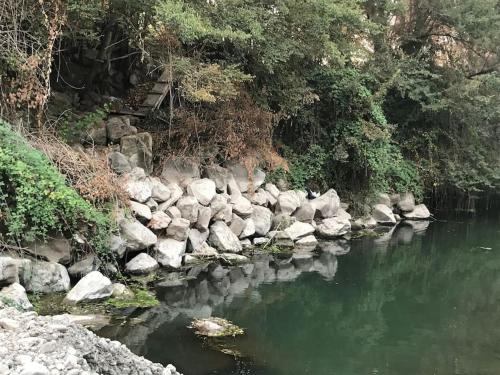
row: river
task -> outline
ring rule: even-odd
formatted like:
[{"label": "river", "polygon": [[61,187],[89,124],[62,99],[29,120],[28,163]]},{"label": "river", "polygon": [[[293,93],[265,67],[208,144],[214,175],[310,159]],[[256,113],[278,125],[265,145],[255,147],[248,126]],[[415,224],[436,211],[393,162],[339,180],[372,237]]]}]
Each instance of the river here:
[{"label": "river", "polygon": [[[160,282],[156,289],[162,305],[146,311],[134,311],[128,322],[107,327],[99,333],[123,342],[136,352],[154,361],[173,364],[186,375],[244,375],[283,375],[306,374],[322,375],[401,374],[443,375],[454,374],[487,375],[500,374],[500,221],[498,215],[469,217],[440,214],[444,221],[404,223],[373,236],[325,244],[312,256],[295,256],[256,255],[251,265],[234,267],[227,273],[214,265],[195,268],[189,271],[187,280],[174,279]],[[245,329],[245,336],[215,341],[198,338],[187,327],[193,317],[216,316],[226,318]]]}]

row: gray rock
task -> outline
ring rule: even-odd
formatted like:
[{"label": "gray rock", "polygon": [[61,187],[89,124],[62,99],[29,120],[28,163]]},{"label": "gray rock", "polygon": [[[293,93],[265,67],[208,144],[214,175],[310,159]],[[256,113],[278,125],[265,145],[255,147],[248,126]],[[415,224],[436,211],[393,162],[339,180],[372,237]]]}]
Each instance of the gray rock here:
[{"label": "gray rock", "polygon": [[152,214],[151,210],[147,205],[143,204],[133,201],[129,201],[130,208],[132,212],[137,219],[142,220],[148,221],[152,219]]},{"label": "gray rock", "polygon": [[20,370],[20,375],[50,375],[50,373],[47,367],[37,362],[30,362],[23,364],[23,365]]},{"label": "gray rock", "polygon": [[165,267],[175,268],[179,268],[182,263],[182,258],[185,252],[186,248],[186,241],[178,241],[174,239],[170,238],[164,238],[159,240],[157,247],[157,259],[160,264]]},{"label": "gray rock", "polygon": [[415,208],[415,200],[413,194],[409,192],[401,194],[400,195],[400,199],[398,203],[397,202],[397,206],[401,211],[406,212],[410,212],[414,210]]},{"label": "gray rock", "polygon": [[165,212],[171,219],[177,218],[181,218],[182,216],[180,211],[177,207],[173,206],[167,208]]},{"label": "gray rock", "polygon": [[235,214],[233,214],[232,217],[230,228],[232,231],[236,236],[240,236],[243,230],[246,226],[246,221]]},{"label": "gray rock", "polygon": [[252,242],[254,246],[259,246],[267,244],[269,241],[269,239],[264,237],[255,237],[252,241]]},{"label": "gray rock", "polygon": [[340,217],[333,217],[331,218],[323,219],[321,223],[316,226],[316,231],[321,237],[328,238],[333,238],[341,236],[348,233],[351,228],[350,222],[348,219]]},{"label": "gray rock", "polygon": [[242,164],[234,162],[228,162],[226,168],[231,172],[234,177],[236,181],[240,191],[244,193],[250,190],[254,190],[261,186],[264,183],[266,174],[258,168],[255,168],[252,179],[250,180],[247,168]]},{"label": "gray rock", "polygon": [[231,223],[232,215],[233,214],[231,205],[228,204],[228,200],[225,196],[221,194],[217,194],[214,198],[210,204],[211,212],[212,210],[212,216],[213,220],[218,221],[216,220],[221,220],[227,223]]},{"label": "gray rock", "polygon": [[349,220],[349,222],[352,218],[352,216],[347,212],[344,209],[340,208],[336,211],[338,212],[334,216],[343,220]]},{"label": "gray rock", "polygon": [[376,223],[387,224],[395,224],[396,220],[393,213],[391,209],[385,205],[379,204],[378,204],[373,207],[372,212],[372,217],[378,222]]},{"label": "gray rock", "polygon": [[253,212],[253,207],[250,201],[246,198],[242,196],[239,196],[235,198],[231,198],[232,211],[241,217],[244,218],[251,216]]},{"label": "gray rock", "polygon": [[216,184],[210,179],[205,178],[203,179],[195,180],[189,183],[187,187],[188,194],[195,197],[198,203],[205,206],[209,205],[209,204],[216,195]]},{"label": "gray rock", "polygon": [[227,185],[230,177],[230,173],[227,169],[220,166],[214,164],[209,166],[205,167],[205,173],[208,178],[214,181],[216,188],[218,192],[227,192]]},{"label": "gray rock", "polygon": [[356,219],[354,222],[359,228],[360,229],[371,229],[376,227],[377,225],[377,221],[370,215],[366,216],[365,217]]},{"label": "gray rock", "polygon": [[152,189],[151,184],[148,180],[144,179],[142,180],[132,180],[127,182],[125,188],[130,198],[135,201],[142,203],[146,202],[150,197],[151,199]]},{"label": "gray rock", "polygon": [[329,218],[334,216],[337,212],[340,206],[340,200],[335,190],[331,189],[319,197],[312,200],[311,203],[312,207],[319,213],[322,218]]},{"label": "gray rock", "polygon": [[277,200],[276,213],[280,213],[290,215],[294,213],[301,204],[301,200],[299,196],[296,191],[292,190],[287,191],[282,193],[278,196]]},{"label": "gray rock", "polygon": [[153,166],[152,163],[153,158],[152,147],[152,138],[150,134],[145,132],[134,135],[125,136],[121,138],[120,146],[120,150],[127,158],[131,166],[143,168],[148,174],[152,173]]},{"label": "gray rock", "polygon": [[182,197],[183,193],[183,191],[178,184],[174,183],[171,183],[167,185],[167,187],[171,194],[169,199],[159,205],[158,210],[163,211],[165,211],[172,206],[177,203],[178,200]]},{"label": "gray rock", "polygon": [[215,257],[219,256],[217,250],[210,246],[205,242],[204,242],[195,250],[194,250],[192,254],[197,257],[205,258],[208,257]]},{"label": "gray rock", "polygon": [[48,239],[44,242],[40,241],[36,241],[32,243],[27,244],[26,249],[33,255],[41,257],[50,262],[55,262],[63,264],[69,264],[71,259],[71,244],[69,240],[60,235],[56,238],[52,238]]},{"label": "gray rock", "polygon": [[404,212],[403,215],[405,218],[415,220],[424,220],[430,218],[431,215],[428,209],[425,205],[426,204],[420,204],[415,206],[413,210],[409,212]]},{"label": "gray rock", "polygon": [[98,300],[110,297],[113,291],[112,284],[110,280],[97,271],[92,271],[82,278],[70,291],[65,297],[65,301],[72,303],[76,303],[84,301],[89,301]]},{"label": "gray rock", "polygon": [[170,198],[172,194],[170,190],[166,185],[161,182],[159,178],[155,177],[153,177],[149,180],[151,181],[152,189],[152,195],[151,195],[154,200],[161,203],[166,201]]},{"label": "gray rock", "polygon": [[78,261],[68,268],[68,273],[73,277],[79,278],[84,276],[90,273],[90,272],[98,270],[101,263],[99,259],[93,254],[90,254]]},{"label": "gray rock", "polygon": [[181,213],[182,218],[189,220],[190,223],[196,223],[198,219],[199,204],[196,198],[192,196],[184,196],[178,200],[176,206]]},{"label": "gray rock", "polygon": [[113,117],[109,119],[106,123],[106,127],[107,137],[110,142],[115,143],[119,142],[121,138],[128,135],[132,135],[137,133],[137,129],[133,126],[130,125],[130,119],[127,117],[122,116],[118,117]]},{"label": "gray rock", "polygon": [[267,198],[268,206],[273,207],[277,204],[277,200],[272,194],[267,191],[265,191],[266,196]]},{"label": "gray rock", "polygon": [[153,198],[149,198],[144,204],[152,211],[150,212],[156,212],[158,209],[158,204]]},{"label": "gray rock", "polygon": [[252,243],[250,239],[247,238],[245,239],[240,240],[241,245],[243,250],[249,249],[253,247]]},{"label": "gray rock", "polygon": [[112,286],[112,297],[116,298],[125,299],[132,299],[134,298],[134,294],[131,289],[130,289],[125,285],[121,283],[113,283]]},{"label": "gray rock", "polygon": [[308,223],[312,223],[313,220],[315,216],[316,211],[311,202],[305,200],[293,215],[297,220],[303,222]]},{"label": "gray rock", "polygon": [[120,175],[126,173],[131,172],[132,168],[126,156],[120,152],[116,151],[112,151],[108,156],[108,161],[111,169],[116,173]]},{"label": "gray rock", "polygon": [[249,194],[247,198],[248,198],[253,205],[263,206],[267,206],[268,202],[268,193],[263,189],[259,188],[256,192],[252,193]]},{"label": "gray rock", "polygon": [[266,183],[264,189],[269,193],[276,199],[278,198],[280,194],[280,190],[274,184],[270,183]]},{"label": "gray rock", "polygon": [[188,241],[188,247],[192,252],[197,251],[208,238],[209,234],[209,231],[206,231],[202,232],[197,229],[194,229],[194,228],[189,230]]},{"label": "gray rock", "polygon": [[81,140],[83,144],[88,144],[96,146],[107,146],[107,132],[106,127],[104,121],[98,121],[89,128],[85,130]]},{"label": "gray rock", "polygon": [[283,230],[287,228],[297,221],[297,219],[287,214],[279,213],[281,214],[278,214],[274,215],[272,223],[272,230]]},{"label": "gray rock", "polygon": [[157,236],[153,232],[143,225],[138,221],[134,219],[125,219],[120,222],[120,229],[122,237],[125,241],[127,250],[134,251],[142,250],[154,245],[157,241]]},{"label": "gray rock", "polygon": [[198,215],[198,219],[196,223],[196,226],[199,230],[204,231],[208,231],[208,228],[210,223],[212,211],[210,207],[199,206],[199,210]]},{"label": "gray rock", "polygon": [[289,237],[291,239],[294,241],[299,240],[297,239],[313,234],[315,231],[315,229],[311,224],[300,222],[299,221],[294,223],[290,226],[288,228],[284,229],[284,231]]},{"label": "gray rock", "polygon": [[389,207],[392,207],[391,200],[390,196],[386,193],[380,193],[376,196],[374,204],[383,204]]},{"label": "gray rock", "polygon": [[273,213],[267,208],[262,206],[254,205],[253,208],[253,212],[251,216],[254,222],[255,226],[255,233],[260,236],[265,236],[271,229]]},{"label": "gray rock", "polygon": [[188,185],[192,180],[199,179],[200,177],[199,163],[196,161],[178,157],[174,157],[169,159],[164,163],[163,168],[161,175],[162,178],[171,183],[175,183],[179,185],[184,187]]},{"label": "gray rock", "polygon": [[188,234],[190,230],[189,227],[190,225],[189,220],[182,218],[174,218],[170,224],[167,229],[167,236],[168,236],[178,241],[184,241],[188,238]]},{"label": "gray rock", "polygon": [[238,238],[224,222],[220,221],[216,221],[215,223],[211,225],[210,230],[209,240],[210,244],[219,250],[223,252],[241,252],[242,248]]},{"label": "gray rock", "polygon": [[238,235],[239,239],[243,239],[254,235],[255,233],[255,224],[253,219],[252,218],[248,218],[244,220],[245,224],[244,228],[239,236]]},{"label": "gray rock", "polygon": [[128,262],[125,266],[125,271],[130,274],[137,275],[141,275],[150,273],[155,270],[159,267],[158,263],[156,260],[146,253],[140,253]]},{"label": "gray rock", "polygon": [[31,261],[26,267],[22,275],[21,283],[28,292],[52,293],[68,291],[70,287],[70,279],[66,268],[60,264],[51,262],[35,261]]},{"label": "gray rock", "polygon": [[148,227],[154,230],[162,230],[167,228],[168,227],[172,220],[165,212],[159,211],[155,211],[152,215],[150,222],[148,223]]},{"label": "gray rock", "polygon": [[25,288],[21,285],[16,282],[1,289],[0,292],[0,305],[3,303],[9,306],[12,306],[20,310],[27,311],[33,310],[33,307],[28,298],[26,292]]},{"label": "gray rock", "polygon": [[120,236],[114,235],[110,235],[108,242],[109,249],[119,258],[123,257],[126,251],[126,241]]},{"label": "gray rock", "polygon": [[0,259],[0,286],[9,285],[13,283],[19,282],[18,273],[18,269],[17,262],[13,258],[1,256]]},{"label": "gray rock", "polygon": [[236,264],[245,263],[249,262],[249,259],[245,256],[239,254],[231,253],[222,253],[224,254],[220,254],[220,258],[232,264]]},{"label": "gray rock", "polygon": [[319,243],[314,235],[308,235],[304,237],[297,240],[295,244],[300,247],[304,246],[308,247],[310,246],[314,248]]}]

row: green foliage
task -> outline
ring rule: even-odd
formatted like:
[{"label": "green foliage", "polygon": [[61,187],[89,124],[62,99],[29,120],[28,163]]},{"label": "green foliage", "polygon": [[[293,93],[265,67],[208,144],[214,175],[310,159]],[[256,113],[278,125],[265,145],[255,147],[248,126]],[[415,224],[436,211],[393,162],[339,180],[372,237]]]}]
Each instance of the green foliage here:
[{"label": "green foliage", "polygon": [[29,241],[39,238],[45,238],[51,231],[67,231],[74,232],[84,223],[90,225],[93,233],[92,240],[96,251],[105,252],[106,248],[105,239],[110,229],[110,220],[106,215],[100,212],[78,195],[76,191],[66,185],[64,178],[42,153],[30,147],[22,137],[11,129],[7,123],[0,121],[0,218],[6,230],[7,239],[12,242],[18,243],[24,240]]},{"label": "green foliage", "polygon": [[159,305],[159,301],[153,293],[145,289],[137,288],[131,288],[134,294],[134,298],[130,299],[114,297],[106,300],[105,304],[112,307],[120,309],[124,308],[133,307],[146,308],[153,307]]},{"label": "green foliage", "polygon": [[83,134],[84,132],[97,124],[101,123],[107,116],[109,112],[109,105],[105,105],[101,108],[97,108],[94,112],[86,112],[83,116],[79,116],[70,111],[64,112],[57,129],[59,135],[64,139],[68,141],[75,137]]}]

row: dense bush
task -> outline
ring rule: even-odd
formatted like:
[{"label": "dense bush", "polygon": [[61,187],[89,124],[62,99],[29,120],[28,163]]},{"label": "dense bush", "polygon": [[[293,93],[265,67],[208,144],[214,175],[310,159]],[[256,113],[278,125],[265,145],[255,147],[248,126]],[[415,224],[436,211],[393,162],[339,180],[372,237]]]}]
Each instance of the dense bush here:
[{"label": "dense bush", "polygon": [[100,252],[105,251],[106,245],[105,239],[110,227],[110,222],[107,216],[95,208],[85,200],[73,189],[67,186],[65,179],[42,153],[30,147],[27,142],[6,123],[0,120],[0,222],[3,227],[7,241],[19,244],[24,240],[29,241],[39,238],[45,238],[51,231],[76,232],[84,224],[88,224],[91,228],[90,244],[95,250]]}]

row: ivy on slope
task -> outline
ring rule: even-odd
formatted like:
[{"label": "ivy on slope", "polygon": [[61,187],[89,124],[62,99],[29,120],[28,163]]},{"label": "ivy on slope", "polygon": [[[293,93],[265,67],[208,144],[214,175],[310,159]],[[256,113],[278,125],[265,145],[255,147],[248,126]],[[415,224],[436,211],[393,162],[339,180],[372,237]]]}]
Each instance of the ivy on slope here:
[{"label": "ivy on slope", "polygon": [[86,224],[91,228],[89,243],[96,252],[103,252],[106,248],[106,237],[110,227],[110,221],[107,215],[97,209],[79,195],[74,189],[67,186],[65,179],[48,159],[39,151],[33,148],[5,122],[0,119],[0,236],[4,235],[7,242],[19,244],[23,241],[31,241],[37,238],[46,238],[52,231],[76,232],[81,225]]}]

